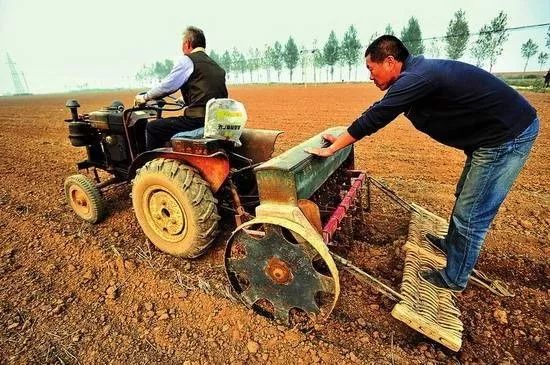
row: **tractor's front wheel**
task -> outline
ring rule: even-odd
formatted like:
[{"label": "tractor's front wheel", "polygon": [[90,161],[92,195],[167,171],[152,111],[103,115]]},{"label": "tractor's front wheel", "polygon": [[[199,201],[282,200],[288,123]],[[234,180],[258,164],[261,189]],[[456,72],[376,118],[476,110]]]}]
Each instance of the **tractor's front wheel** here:
[{"label": "tractor's front wheel", "polygon": [[105,215],[105,207],[103,199],[99,190],[89,178],[81,174],[68,176],[64,183],[65,196],[70,206],[79,217],[88,222],[93,224],[102,220]]},{"label": "tractor's front wheel", "polygon": [[219,217],[217,210],[217,201],[214,197],[207,182],[203,180],[197,171],[177,160],[158,158],[147,163],[139,169],[132,186],[132,201],[134,210],[139,223],[145,234],[154,245],[162,251],[172,255],[191,258],[201,255],[213,241],[217,233]]}]

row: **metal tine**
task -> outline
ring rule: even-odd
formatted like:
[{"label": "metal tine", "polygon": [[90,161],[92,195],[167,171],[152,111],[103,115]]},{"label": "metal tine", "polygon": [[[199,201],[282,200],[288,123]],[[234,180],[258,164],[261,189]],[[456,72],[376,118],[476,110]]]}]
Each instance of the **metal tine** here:
[{"label": "metal tine", "polygon": [[256,303],[261,297],[260,297],[259,293],[252,289],[252,287],[249,287],[240,294],[243,299],[244,297],[244,299],[246,303],[249,307]]},{"label": "metal tine", "polygon": [[245,260],[244,259],[240,259],[230,258],[228,260],[227,267],[232,271],[236,273],[247,273],[246,269],[245,271],[246,266],[242,264],[244,264]]},{"label": "metal tine", "polygon": [[321,282],[321,288],[319,289],[324,289],[321,291],[328,292],[334,292],[335,284],[335,280],[331,277],[326,276],[322,274],[318,274],[319,281]]},{"label": "metal tine", "polygon": [[317,304],[313,301],[312,301],[306,304],[298,309],[301,309],[310,315],[314,315],[315,316],[320,310],[320,309]]},{"label": "metal tine", "polygon": [[274,314],[274,315],[276,319],[287,325],[289,324],[289,310],[288,308],[284,309],[285,308],[279,308],[276,306],[274,307],[276,308]]}]

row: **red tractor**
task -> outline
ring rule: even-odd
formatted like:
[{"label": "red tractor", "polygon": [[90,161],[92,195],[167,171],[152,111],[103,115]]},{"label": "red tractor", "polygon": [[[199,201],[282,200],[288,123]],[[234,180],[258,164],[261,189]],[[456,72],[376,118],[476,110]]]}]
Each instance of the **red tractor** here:
[{"label": "red tractor", "polygon": [[169,254],[185,257],[195,257],[203,253],[215,238],[218,230],[219,210],[224,209],[234,212],[238,224],[243,222],[258,202],[258,196],[253,173],[254,168],[271,157],[279,131],[248,129],[243,129],[246,113],[240,104],[229,99],[212,100],[209,106],[210,116],[207,115],[207,131],[217,138],[203,138],[197,139],[175,136],[166,147],[145,151],[145,128],[147,124],[161,117],[163,112],[183,109],[182,104],[161,100],[153,101],[144,106],[125,109],[121,102],[115,101],[109,106],[87,114],[79,114],[77,108],[81,107],[76,100],[68,100],[66,105],[71,111],[72,119],[67,119],[70,141],[73,146],[86,148],[88,158],[76,164],[78,171],[87,170],[93,178],[80,173],[66,178],[64,186],[68,202],[78,216],[91,223],[98,223],[106,214],[102,191],[112,184],[132,183],[132,201],[136,216],[145,234],[156,247]]}]

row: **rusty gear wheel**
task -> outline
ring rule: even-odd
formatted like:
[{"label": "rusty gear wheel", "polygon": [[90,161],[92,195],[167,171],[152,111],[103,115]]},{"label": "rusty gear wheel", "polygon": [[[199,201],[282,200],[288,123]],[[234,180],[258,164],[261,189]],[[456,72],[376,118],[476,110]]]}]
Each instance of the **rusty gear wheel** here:
[{"label": "rusty gear wheel", "polygon": [[289,324],[289,315],[295,313],[296,309],[306,314],[309,319],[314,321],[319,317],[326,318],[332,309],[333,305],[327,305],[323,297],[338,296],[335,292],[335,279],[323,265],[323,261],[316,249],[295,232],[278,225],[265,223],[252,225],[237,230],[230,239],[226,248],[225,259],[226,271],[232,286],[245,305],[284,323]]}]

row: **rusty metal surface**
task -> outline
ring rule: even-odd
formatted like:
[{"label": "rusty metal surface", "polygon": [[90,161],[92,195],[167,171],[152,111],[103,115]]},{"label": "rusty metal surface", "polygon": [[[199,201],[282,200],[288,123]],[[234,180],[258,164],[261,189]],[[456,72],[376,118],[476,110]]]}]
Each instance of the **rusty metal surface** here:
[{"label": "rusty metal surface", "polygon": [[[325,246],[316,247],[321,235],[310,237],[311,241],[306,241],[307,232],[297,224],[279,219],[266,219],[266,221],[278,222],[295,229],[288,229],[283,226],[255,219],[237,228],[228,242],[225,254],[225,266],[229,281],[246,306],[256,309],[254,304],[267,300],[273,307],[272,317],[288,325],[290,310],[297,307],[313,319],[326,319],[334,307],[340,291],[339,278],[336,266]],[[319,304],[316,298],[318,293],[327,293],[332,296],[332,302]],[[314,261],[325,260],[328,270],[322,273],[314,265]]]},{"label": "rusty metal surface", "polygon": [[255,168],[256,176],[261,203],[273,203],[297,205],[298,199],[308,199],[319,189],[339,167],[347,161],[353,149],[351,145],[339,151],[332,156],[325,158],[312,155],[303,150],[308,147],[324,147],[326,143],[321,136],[326,133],[338,136],[345,131],[345,127],[334,127],[327,130],[305,141],[291,149]]},{"label": "rusty metal surface", "polygon": [[273,130],[253,129],[247,128],[242,131],[240,139],[242,146],[234,149],[234,152],[251,159],[255,163],[260,163],[270,159],[274,151],[275,142],[279,135],[283,133],[282,131]]},{"label": "rusty metal surface", "polygon": [[142,153],[133,161],[130,170],[130,177],[135,176],[135,171],[147,162],[156,158],[161,158],[172,159],[185,162],[189,166],[194,167],[198,170],[202,178],[210,184],[212,192],[216,192],[226,180],[230,170],[229,162],[227,156],[222,152],[217,152],[211,155],[205,156],[175,152],[170,148],[164,148]]},{"label": "rusty metal surface", "polygon": [[189,154],[204,155],[209,155],[213,154],[217,152],[221,149],[219,141],[214,139],[200,139],[182,138],[174,137],[170,141],[173,151],[185,153]]},{"label": "rusty metal surface", "polygon": [[[350,189],[346,193],[344,197],[327,222],[323,228],[322,233],[324,242],[328,244],[328,243],[332,241],[332,237],[340,225],[343,219],[345,218],[349,208],[353,205],[357,195],[365,182],[366,178],[365,173],[360,173],[357,178],[354,179]],[[347,234],[352,236],[352,231]]]}]

